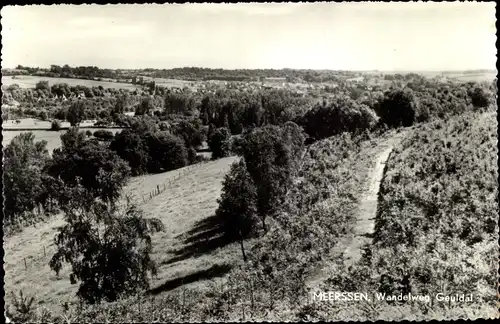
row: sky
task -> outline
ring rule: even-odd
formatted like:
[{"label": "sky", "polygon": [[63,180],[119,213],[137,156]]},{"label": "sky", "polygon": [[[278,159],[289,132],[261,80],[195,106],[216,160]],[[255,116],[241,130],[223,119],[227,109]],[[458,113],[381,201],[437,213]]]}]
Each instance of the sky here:
[{"label": "sky", "polygon": [[2,36],[1,67],[12,68],[18,65],[48,67],[52,64],[76,66],[97,66],[101,68],[122,69],[154,68],[165,69],[189,66],[230,69],[283,68],[350,70],[413,71],[483,69],[496,69],[495,3],[434,3],[339,3],[310,3],[169,4],[157,4],[14,6],[3,7],[1,11]]}]

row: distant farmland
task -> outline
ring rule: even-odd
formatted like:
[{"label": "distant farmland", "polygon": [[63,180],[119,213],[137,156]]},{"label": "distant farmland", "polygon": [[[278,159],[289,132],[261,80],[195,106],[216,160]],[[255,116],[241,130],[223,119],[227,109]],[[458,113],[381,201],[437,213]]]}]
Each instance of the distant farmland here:
[{"label": "distant farmland", "polygon": [[37,82],[42,81],[49,81],[50,86],[60,83],[66,83],[70,86],[83,85],[83,86],[92,87],[102,86],[104,88],[120,88],[133,90],[137,88],[136,86],[130,83],[123,83],[104,81],[98,81],[82,79],[64,78],[41,77],[39,76],[15,76],[13,79],[13,76],[3,76],[2,79],[2,85],[8,86],[14,84],[18,84],[22,88],[34,88]]},{"label": "distant farmland", "polygon": [[[67,131],[65,130],[58,131],[40,130],[33,130],[29,132],[32,132],[35,136],[35,141],[39,141],[43,140],[47,141],[47,148],[50,154],[56,148],[60,148],[62,144],[60,136]],[[4,148],[9,144],[14,137],[24,132],[24,133],[30,131],[14,131],[2,131],[3,138],[2,143]],[[101,129],[109,130],[115,134],[122,130],[116,128],[112,129],[102,128],[92,128],[92,129],[81,127],[79,131],[84,131],[89,130],[93,133],[98,130]]]}]

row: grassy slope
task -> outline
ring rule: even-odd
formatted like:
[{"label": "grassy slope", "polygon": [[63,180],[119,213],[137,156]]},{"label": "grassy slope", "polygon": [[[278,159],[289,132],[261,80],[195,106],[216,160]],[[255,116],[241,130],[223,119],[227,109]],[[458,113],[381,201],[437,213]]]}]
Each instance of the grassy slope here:
[{"label": "grassy slope", "polygon": [[[230,157],[196,166],[159,174],[133,178],[123,192],[134,195],[147,213],[161,219],[166,224],[166,231],[158,234],[153,238],[154,258],[160,264],[158,277],[153,280],[153,287],[165,290],[175,288],[176,282],[170,281],[189,275],[194,271],[202,271],[211,266],[231,263],[234,258],[239,259],[238,247],[233,245],[220,249],[215,246],[211,249],[200,250],[198,255],[194,250],[200,246],[195,239],[210,239],[210,235],[200,235],[201,226],[195,227],[212,215],[217,207],[216,199],[220,196],[223,177],[237,157]],[[4,246],[5,291],[7,295],[13,290],[23,289],[25,293],[35,296],[37,301],[50,309],[59,309],[60,301],[72,300],[78,286],[69,283],[67,266],[63,271],[59,280],[49,267],[48,263],[54,251],[53,239],[57,227],[63,224],[63,219],[59,216],[47,222],[25,228],[23,232],[5,239]],[[169,184],[166,191],[143,204],[141,196],[147,194],[163,183]],[[196,275],[186,278],[185,282],[197,279]],[[226,269],[221,267],[218,273],[223,274]],[[26,259],[27,268],[25,270],[24,259]],[[189,234],[193,228],[197,229]],[[177,262],[172,258],[177,257]]]},{"label": "grassy slope", "polygon": [[375,244],[357,266],[345,273],[334,273],[324,289],[331,291],[359,291],[371,293],[378,291],[394,294],[410,292],[415,295],[429,295],[433,300],[436,293],[455,294],[474,294],[474,302],[460,303],[433,302],[429,304],[422,302],[395,304],[374,300],[371,304],[325,305],[316,305],[310,310],[314,318],[334,318],[356,320],[384,319],[389,320],[414,319],[419,320],[437,318],[447,319],[468,318],[488,318],[496,314],[495,302],[496,252],[498,210],[497,197],[498,188],[496,115],[492,113],[479,114],[478,113],[420,126],[410,133],[395,151],[387,165],[387,173],[383,181],[379,212],[376,225]]},{"label": "grassy slope", "polygon": [[[273,280],[249,264],[242,265],[237,246],[220,250],[216,257],[211,257],[211,264],[222,265],[228,260],[238,258],[233,263],[235,267],[222,280],[216,279],[209,285],[197,285],[154,296],[136,296],[95,307],[87,307],[85,311],[74,314],[73,321],[168,321],[189,320],[193,321],[226,320],[270,320],[303,318],[297,312],[298,306],[295,302],[309,299],[302,280],[298,279],[316,269],[320,261],[329,259],[328,250],[342,241],[342,237],[348,236],[360,194],[363,189],[367,172],[372,165],[373,154],[379,151],[380,138],[372,141],[360,141],[341,136],[318,142],[305,157],[302,172],[289,195],[288,207],[273,223],[272,230],[264,237],[246,243],[250,258],[255,262],[263,257],[268,259],[275,275]],[[176,269],[187,273],[196,265],[201,269],[209,259],[203,257],[184,263],[180,261],[175,269],[170,269],[167,261],[171,256],[169,240],[184,231],[179,228],[179,221],[195,221],[187,215],[194,212],[187,207],[177,204],[179,211],[185,208],[184,217],[180,212],[173,222],[167,224],[173,234],[166,234],[160,241],[168,252],[159,258],[162,265],[161,272],[172,276],[166,286],[175,286],[181,283],[171,284]],[[153,202],[149,204],[151,211],[159,215],[168,210],[170,206]],[[194,276],[212,276],[228,270],[221,267]],[[178,192],[189,191],[188,187],[184,187]],[[283,290],[287,292],[285,297],[280,297]],[[158,254],[161,245],[155,245]],[[182,247],[173,245],[174,250]],[[204,177],[197,177],[201,183]],[[189,281],[191,276],[183,277]]]}]

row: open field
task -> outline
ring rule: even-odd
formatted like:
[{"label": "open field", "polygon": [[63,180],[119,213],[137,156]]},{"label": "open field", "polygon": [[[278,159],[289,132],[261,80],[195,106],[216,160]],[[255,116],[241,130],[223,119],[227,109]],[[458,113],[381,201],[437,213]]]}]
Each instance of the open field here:
[{"label": "open field", "polygon": [[[38,119],[32,118],[21,118],[19,123],[16,123],[16,120],[7,120],[2,123],[2,130],[31,129],[50,130],[51,126],[51,121],[43,121]],[[84,121],[80,123],[80,127],[86,127],[95,125],[93,121]],[[70,128],[70,123],[66,121],[61,121],[60,124],[62,128]]]},{"label": "open field", "polygon": [[[55,148],[58,148],[62,145],[60,136],[66,132],[66,130],[54,131],[42,130],[16,131],[10,130],[8,131],[2,131],[2,137],[3,135],[2,143],[3,147],[9,144],[14,137],[22,133],[28,132],[32,132],[35,136],[35,141],[39,141],[43,140],[47,141],[47,148],[50,154]],[[108,130],[115,134],[121,131],[121,129],[115,128],[90,128],[80,127],[80,131],[84,131],[89,130],[93,133],[98,130]]]},{"label": "open field", "polygon": [[[167,87],[176,87],[181,88],[186,87],[184,86],[190,87],[195,84],[196,84],[196,82],[190,81],[173,79],[159,78],[151,78],[151,80],[155,81],[155,84]],[[150,81],[150,77],[148,79],[144,81]]]},{"label": "open field", "polygon": [[466,74],[455,76],[451,76],[449,77],[459,81],[466,82],[472,81],[473,82],[481,82],[486,81],[490,82],[494,80],[496,77],[496,73],[485,73],[483,74]]},{"label": "open field", "polygon": [[[237,157],[228,157],[189,168],[189,173],[182,169],[164,173],[133,178],[125,188],[124,193],[139,197],[152,191],[159,185],[171,181],[167,190],[141,206],[148,215],[160,218],[166,226],[166,230],[153,236],[153,259],[157,261],[159,268],[158,276],[153,280],[151,294],[155,294],[173,289],[184,284],[198,285],[197,281],[215,276],[221,276],[230,269],[232,263],[240,259],[239,246],[232,244],[225,247],[217,237],[216,232],[209,224],[217,205],[216,199],[219,198],[223,177]],[[67,267],[62,270],[59,278],[50,270],[48,263],[55,250],[53,239],[57,227],[63,225],[64,221],[60,215],[49,221],[25,228],[21,233],[6,238],[4,243],[5,259],[5,290],[7,295],[14,290],[22,290],[26,293],[35,297],[39,305],[60,310],[60,301],[75,301],[74,295],[79,285],[71,285],[68,277],[69,271]],[[185,175],[173,180],[180,173]]]},{"label": "open field", "polygon": [[70,86],[82,85],[89,87],[96,87],[101,86],[104,88],[120,88],[134,90],[138,87],[130,83],[122,83],[102,81],[98,81],[82,79],[64,78],[60,78],[44,77],[36,76],[24,75],[22,76],[15,76],[15,79],[11,76],[2,76],[2,85],[8,86],[14,84],[18,84],[22,88],[34,88],[37,82],[42,81],[49,81],[49,86],[60,83],[66,83]]},{"label": "open field", "polygon": [[473,73],[466,73],[466,71],[450,71],[446,72],[442,71],[380,71],[376,73],[389,74],[404,74],[413,73],[420,74],[426,77],[431,78],[440,76],[445,77],[459,81],[466,82],[470,81],[474,81],[478,82],[485,81],[491,82],[496,78],[497,72],[495,71],[489,71]]}]

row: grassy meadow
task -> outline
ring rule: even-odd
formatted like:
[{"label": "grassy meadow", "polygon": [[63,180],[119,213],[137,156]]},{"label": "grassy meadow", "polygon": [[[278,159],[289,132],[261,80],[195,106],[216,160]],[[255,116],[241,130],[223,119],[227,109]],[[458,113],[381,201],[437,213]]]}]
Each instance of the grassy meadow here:
[{"label": "grassy meadow", "polygon": [[13,84],[18,84],[22,88],[35,88],[36,84],[41,81],[49,81],[49,86],[60,83],[65,83],[71,86],[81,85],[89,87],[96,87],[101,86],[104,88],[120,88],[134,90],[136,89],[136,86],[130,83],[123,83],[104,81],[99,81],[83,79],[67,78],[60,78],[46,77],[27,75],[21,75],[14,78],[11,76],[2,76],[2,85],[9,86]]},{"label": "grassy meadow", "polygon": [[[66,132],[66,130],[55,131],[43,130],[17,131],[13,130],[6,131],[2,131],[2,137],[3,135],[2,143],[3,147],[9,144],[14,137],[22,133],[28,132],[32,132],[35,136],[35,141],[40,141],[44,140],[47,141],[47,148],[50,154],[54,149],[61,147],[62,144],[60,136]],[[104,130],[108,130],[115,134],[121,131],[121,129],[113,128],[90,128],[80,127],[80,131],[86,132],[85,131],[89,130],[93,133],[100,129]]]},{"label": "grassy meadow", "polygon": [[[215,161],[209,162],[164,173],[133,178],[124,189],[124,193],[137,200],[147,214],[160,218],[166,226],[166,231],[156,234],[153,238],[154,258],[159,266],[158,276],[153,279],[151,293],[154,294],[175,289],[183,284],[190,286],[198,286],[202,280],[224,275],[230,269],[232,264],[241,258],[239,247],[234,245],[223,246],[217,239],[217,232],[209,222],[217,206],[216,200],[220,195],[223,177],[237,157],[228,157]],[[59,215],[47,221],[24,228],[22,232],[5,238],[4,246],[5,256],[4,261],[6,299],[12,291],[23,290],[25,294],[35,297],[38,306],[43,306],[56,310],[61,310],[61,302],[76,302],[75,293],[79,285],[71,285],[68,277],[69,269],[64,267],[59,277],[50,269],[48,263],[55,250],[53,240],[57,227],[64,224],[63,218]],[[167,190],[143,204],[142,196],[148,194],[163,184],[167,184]]]}]

